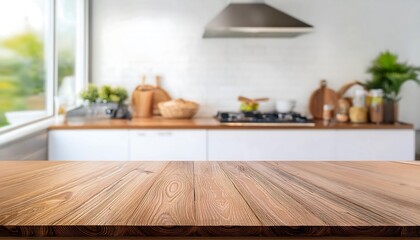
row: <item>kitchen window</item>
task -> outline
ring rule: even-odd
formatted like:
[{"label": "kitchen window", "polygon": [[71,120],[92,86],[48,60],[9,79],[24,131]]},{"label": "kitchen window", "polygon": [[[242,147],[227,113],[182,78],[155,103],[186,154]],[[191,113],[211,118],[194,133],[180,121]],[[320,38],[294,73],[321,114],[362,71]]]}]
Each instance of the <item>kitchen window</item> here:
[{"label": "kitchen window", "polygon": [[87,36],[86,32],[87,28],[86,11],[86,0],[56,0],[56,34],[57,68],[57,94],[62,104],[69,108],[78,105],[78,93],[84,88],[86,78],[87,48]]},{"label": "kitchen window", "polygon": [[6,0],[1,2],[0,13],[0,132],[8,131],[53,116],[55,108],[54,104],[58,104],[54,99],[60,98],[59,103],[67,107],[76,106],[77,93],[82,89],[86,79],[87,25],[87,1],[81,0]]}]

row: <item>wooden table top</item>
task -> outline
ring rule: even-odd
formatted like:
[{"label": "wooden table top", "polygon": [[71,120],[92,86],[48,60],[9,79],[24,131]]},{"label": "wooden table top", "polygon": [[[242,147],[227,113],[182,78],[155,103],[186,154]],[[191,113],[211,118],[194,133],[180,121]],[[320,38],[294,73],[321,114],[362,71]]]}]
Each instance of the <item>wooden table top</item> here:
[{"label": "wooden table top", "polygon": [[80,237],[87,236],[270,236],[358,236],[407,237],[420,236],[420,164],[415,162],[34,162],[7,162],[0,162],[0,236],[21,237],[38,236]]},{"label": "wooden table top", "polygon": [[220,130],[227,129],[345,129],[352,130],[350,129],[382,130],[386,129],[388,130],[409,129],[414,130],[414,125],[404,123],[388,124],[382,124],[378,125],[369,123],[364,124],[336,123],[324,125],[323,121],[316,121],[314,126],[268,126],[264,125],[254,126],[230,126],[222,125],[220,122],[213,118],[174,119],[166,119],[159,117],[155,117],[157,118],[125,120],[109,120],[109,119],[90,121],[70,121],[66,123],[53,125],[49,127],[49,130],[60,130],[83,129],[222,129]]}]

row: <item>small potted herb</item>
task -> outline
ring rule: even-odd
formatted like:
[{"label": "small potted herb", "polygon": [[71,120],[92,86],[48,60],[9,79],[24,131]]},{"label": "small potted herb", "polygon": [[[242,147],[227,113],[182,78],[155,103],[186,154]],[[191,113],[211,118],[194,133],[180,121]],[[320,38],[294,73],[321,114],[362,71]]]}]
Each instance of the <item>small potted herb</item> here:
[{"label": "small potted herb", "polygon": [[102,86],[99,92],[99,97],[101,101],[108,104],[107,112],[111,117],[112,118],[131,118],[131,115],[128,109],[128,106],[124,104],[127,99],[128,99],[128,95],[127,90],[121,87],[112,88],[112,87],[108,85],[103,85],[105,86]]},{"label": "small potted herb", "polygon": [[99,92],[97,86],[93,85],[94,84],[89,84],[87,89],[83,91],[80,93],[80,97],[87,103],[95,103],[99,97]]},{"label": "small potted herb", "polygon": [[420,74],[420,67],[413,66],[403,62],[398,62],[398,56],[388,51],[386,51],[379,54],[379,56],[372,62],[372,66],[367,71],[372,75],[372,79],[366,83],[368,89],[383,89],[385,99],[384,104],[384,123],[391,123],[398,122],[398,104],[401,99],[400,93],[403,85],[409,81],[416,81],[420,86],[419,72]]},{"label": "small potted herb", "polygon": [[113,88],[112,87],[108,85],[103,85],[105,86],[102,86],[99,93],[99,97],[101,101],[108,103],[117,103],[115,104],[122,105],[128,99],[128,95],[127,91],[123,88],[119,87]]},{"label": "small potted herb", "polygon": [[130,116],[129,115],[128,107],[124,103],[128,98],[128,94],[126,89],[120,87],[112,88],[111,86],[107,85],[102,86],[100,89],[96,86],[92,84],[89,84],[88,88],[80,94],[85,103],[85,108],[87,111],[86,116],[96,118],[111,117],[113,118]]},{"label": "small potted herb", "polygon": [[85,112],[85,116],[89,119],[97,118],[99,114],[98,106],[99,96],[99,91],[97,86],[93,84],[89,84],[86,90],[83,90],[80,94],[80,96],[84,102],[83,103]]}]

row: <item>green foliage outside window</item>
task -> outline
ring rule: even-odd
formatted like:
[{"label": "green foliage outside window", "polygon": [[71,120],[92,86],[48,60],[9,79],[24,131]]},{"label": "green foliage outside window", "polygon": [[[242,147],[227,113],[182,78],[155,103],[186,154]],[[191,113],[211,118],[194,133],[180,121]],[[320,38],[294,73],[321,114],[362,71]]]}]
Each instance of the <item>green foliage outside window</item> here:
[{"label": "green foliage outside window", "polygon": [[[45,73],[44,50],[44,45],[40,37],[32,31],[29,31],[0,41],[0,48],[7,50],[9,54],[0,58],[0,127],[9,124],[6,119],[4,114],[9,111],[40,110],[45,109],[45,83],[46,78]],[[70,50],[62,49],[61,48],[58,61],[58,83],[60,84],[64,77],[74,75],[74,58]]]}]

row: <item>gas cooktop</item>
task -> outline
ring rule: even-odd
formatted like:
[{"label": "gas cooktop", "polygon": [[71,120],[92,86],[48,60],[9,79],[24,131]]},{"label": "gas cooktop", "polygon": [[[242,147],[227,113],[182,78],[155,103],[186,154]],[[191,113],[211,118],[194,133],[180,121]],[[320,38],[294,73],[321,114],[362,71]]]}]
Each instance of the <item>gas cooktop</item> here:
[{"label": "gas cooktop", "polygon": [[276,112],[262,113],[264,112],[218,112],[217,118],[222,125],[237,126],[305,126],[314,127],[315,123],[310,119],[303,115],[295,112],[282,113]]}]

